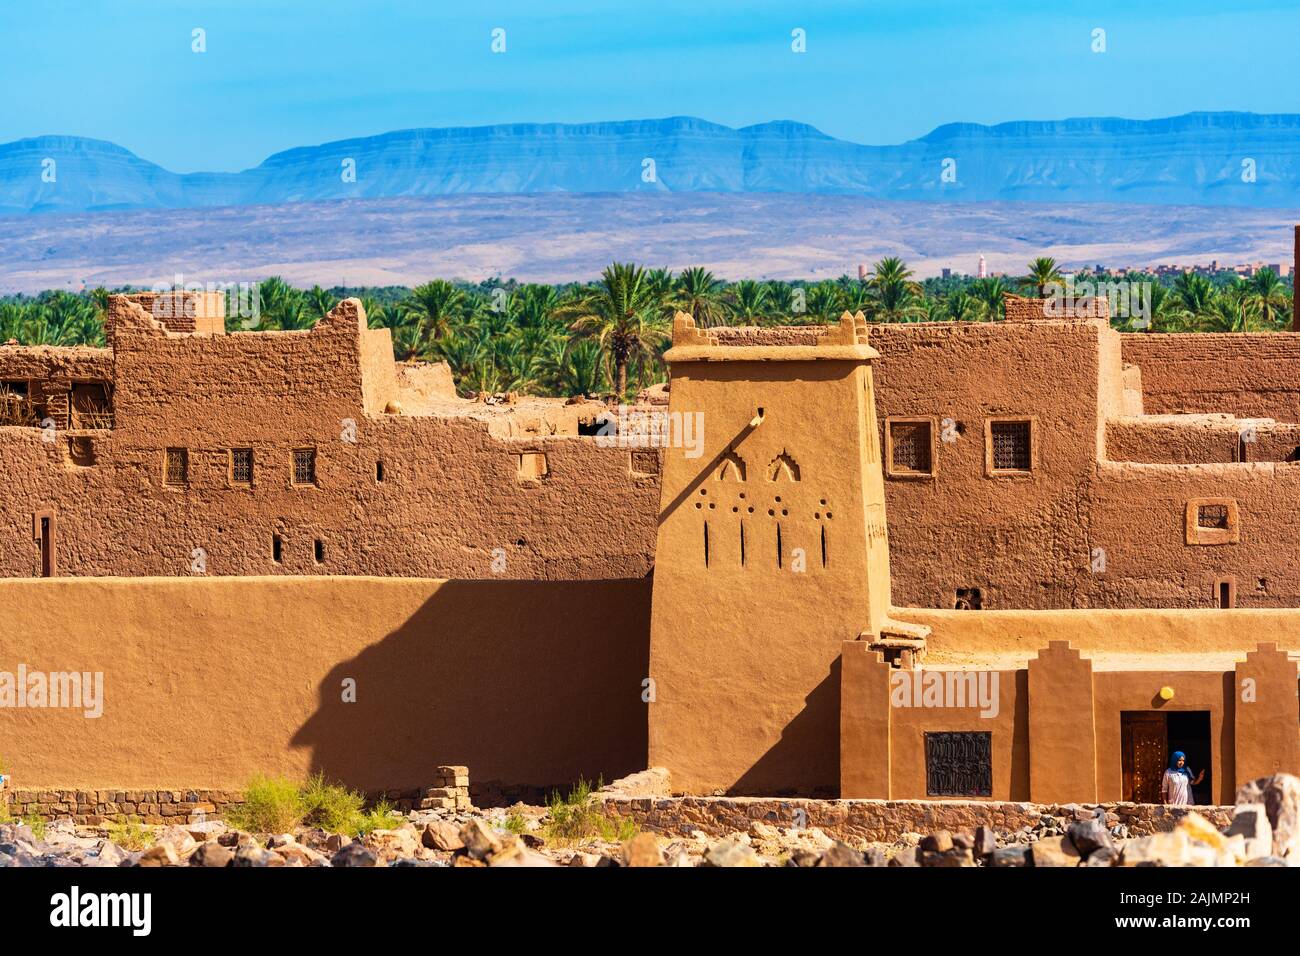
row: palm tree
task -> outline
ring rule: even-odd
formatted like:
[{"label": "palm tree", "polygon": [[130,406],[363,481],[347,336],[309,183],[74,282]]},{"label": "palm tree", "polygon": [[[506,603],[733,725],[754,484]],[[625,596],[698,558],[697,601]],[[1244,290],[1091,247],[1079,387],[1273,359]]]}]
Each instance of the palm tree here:
[{"label": "palm tree", "polygon": [[1005,318],[1005,295],[1010,291],[1007,285],[1001,277],[991,277],[977,280],[971,285],[971,294],[983,304],[986,315],[990,320],[996,321]]},{"label": "palm tree", "polygon": [[318,321],[326,316],[336,305],[336,299],[318,285],[314,285],[306,294],[310,313],[314,320]]},{"label": "palm tree", "polygon": [[913,273],[899,257],[887,257],[875,263],[867,284],[873,295],[874,305],[871,316],[873,320],[890,322],[914,319],[925,316],[922,286],[912,279]]},{"label": "palm tree", "polygon": [[[691,267],[682,271],[678,278],[677,293],[672,303],[672,308],[690,314],[700,327],[724,324],[726,314],[720,290],[721,283],[707,270],[701,267]],[[655,293],[654,286],[647,281],[646,286],[651,295]]]},{"label": "palm tree", "polygon": [[1175,312],[1179,320],[1189,328],[1199,327],[1212,314],[1215,295],[1213,285],[1207,277],[1196,273],[1186,272],[1177,277],[1173,286],[1173,292],[1176,302]]},{"label": "palm tree", "polygon": [[795,308],[795,291],[793,286],[788,283],[777,280],[770,280],[765,287],[767,300],[769,304],[769,309],[775,319],[787,321],[792,321]]},{"label": "palm tree", "polygon": [[1273,270],[1265,268],[1255,273],[1247,283],[1249,298],[1258,312],[1263,325],[1268,329],[1275,330],[1285,328],[1287,323],[1286,318],[1290,305],[1285,285]]},{"label": "palm tree", "polygon": [[730,288],[727,306],[734,318],[741,324],[755,324],[765,316],[768,304],[768,289],[757,281],[747,279],[738,281]]},{"label": "palm tree", "polygon": [[1056,259],[1049,257],[1038,257],[1029,263],[1029,274],[1018,281],[1022,287],[1033,289],[1036,297],[1041,298],[1049,298],[1049,291],[1048,286],[1062,283],[1062,278]]},{"label": "palm tree", "polygon": [[663,301],[657,297],[642,268],[633,264],[616,262],[603,271],[600,282],[556,312],[570,321],[573,333],[579,337],[590,337],[599,342],[612,364],[615,390],[620,400],[626,395],[629,363],[636,357],[650,353],[656,343],[664,340],[670,335]]},{"label": "palm tree", "polygon": [[985,315],[985,306],[980,300],[965,291],[961,290],[949,295],[945,303],[945,318],[950,321],[963,322],[971,322],[978,321]]},{"label": "palm tree", "polygon": [[404,357],[408,360],[413,359],[448,334],[453,324],[464,317],[466,302],[465,292],[446,280],[437,279],[411,289],[411,294],[398,305],[398,311],[403,318],[414,321],[417,330],[410,341],[411,351]]}]

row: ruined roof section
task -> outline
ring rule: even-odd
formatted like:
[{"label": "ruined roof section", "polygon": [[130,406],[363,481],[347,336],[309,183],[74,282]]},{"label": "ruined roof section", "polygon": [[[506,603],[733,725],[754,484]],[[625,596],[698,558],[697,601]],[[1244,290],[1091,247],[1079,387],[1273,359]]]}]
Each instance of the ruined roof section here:
[{"label": "ruined roof section", "polygon": [[1074,300],[1062,300],[1059,305],[1052,299],[1022,297],[1011,293],[1004,293],[1004,308],[1006,322],[1017,322],[1053,320],[1110,318],[1109,302],[1104,296],[1084,297]]}]

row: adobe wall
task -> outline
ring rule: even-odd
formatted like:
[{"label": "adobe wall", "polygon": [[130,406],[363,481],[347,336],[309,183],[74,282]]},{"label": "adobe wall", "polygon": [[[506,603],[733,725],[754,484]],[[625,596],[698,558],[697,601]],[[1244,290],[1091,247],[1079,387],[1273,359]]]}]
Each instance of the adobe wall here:
[{"label": "adobe wall", "polygon": [[[476,779],[549,787],[602,776],[611,780],[646,766],[646,704],[640,699],[648,666],[649,582],[443,581],[360,577],[0,580],[0,670],[104,672],[103,716],[95,719],[69,709],[0,707],[0,750],[18,789],[242,789],[253,774],[282,774],[301,779],[317,771],[366,792],[428,786],[435,766],[467,765]],[[355,703],[343,702],[344,680],[355,680]]]},{"label": "adobe wall", "polygon": [[1300,334],[1270,332],[1266,333],[1189,333],[1167,334],[1129,333],[1121,335],[1124,362],[1141,366],[1146,413],[1151,414],[1230,412],[1242,416],[1270,417],[1287,422],[1300,422]]},{"label": "adobe wall", "polygon": [[[440,374],[393,367],[387,330],[367,330],[357,308],[347,301],[309,332],[170,335],[142,311],[117,304],[113,353],[114,428],[83,432],[0,427],[0,446],[9,480],[0,502],[0,576],[31,577],[40,573],[40,546],[33,533],[33,513],[53,512],[58,574],[77,576],[365,574],[425,577],[543,579],[640,578],[653,566],[658,450],[646,449],[636,470],[629,449],[599,447],[594,438],[555,434],[546,412],[491,415],[450,397]],[[189,475],[184,487],[164,482],[165,449],[187,448]],[[252,485],[235,484],[230,473],[230,449],[251,448],[255,464]],[[316,484],[293,483],[294,448],[316,449]],[[411,405],[443,400],[447,414],[386,413],[390,401]],[[533,481],[520,475],[520,454],[545,454],[546,476]],[[76,359],[102,370],[103,354]],[[273,538],[281,537],[281,559],[275,559]]]},{"label": "adobe wall", "polygon": [[[929,417],[936,435],[935,478],[888,478],[885,483],[895,605],[952,607],[956,588],[981,587],[985,607],[1072,607],[1087,571],[1088,482],[1098,451],[1102,340],[1113,334],[1099,321],[1026,322],[1011,328],[1001,323],[887,324],[870,327],[870,342],[882,354],[875,366],[879,427],[891,416]],[[1001,415],[1035,418],[1036,467],[1032,476],[985,477],[985,419]],[[1108,378],[1107,402],[1118,402],[1115,378]]]}]

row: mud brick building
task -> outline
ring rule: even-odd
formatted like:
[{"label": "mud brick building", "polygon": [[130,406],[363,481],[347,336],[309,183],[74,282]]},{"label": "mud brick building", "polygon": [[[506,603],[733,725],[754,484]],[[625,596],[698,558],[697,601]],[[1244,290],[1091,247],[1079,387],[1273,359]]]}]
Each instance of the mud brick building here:
[{"label": "mud brick building", "polygon": [[[1208,774],[1199,799],[1228,799],[1238,781],[1300,767],[1300,581],[1294,501],[1300,488],[1300,335],[1121,335],[1094,313],[1049,318],[1041,301],[1011,299],[1006,323],[872,325],[847,314],[834,326],[700,330],[683,314],[675,319],[668,413],[704,417],[701,447],[628,448],[598,440],[603,404],[527,398],[495,404],[457,398],[445,365],[395,363],[388,331],[368,329],[359,302],[346,300],[308,332],[224,332],[215,301],[113,298],[107,349],[0,347],[1,452],[8,480],[0,494],[0,666],[104,673],[103,717],[0,706],[0,736],[18,788],[32,791],[234,792],[256,773],[318,773],[373,792],[430,789],[432,767],[464,767],[488,791],[557,786],[664,765],[684,793],[1088,802],[1147,799],[1171,749]],[[945,689],[934,701],[897,703],[896,682],[931,673]],[[943,696],[959,686],[989,689],[987,698]]]}]

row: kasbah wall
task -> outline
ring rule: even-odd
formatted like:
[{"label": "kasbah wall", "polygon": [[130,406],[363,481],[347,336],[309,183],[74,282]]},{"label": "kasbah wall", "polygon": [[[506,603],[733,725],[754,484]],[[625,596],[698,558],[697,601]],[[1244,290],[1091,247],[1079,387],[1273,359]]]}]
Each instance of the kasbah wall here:
[{"label": "kasbah wall", "polygon": [[[82,670],[101,662],[121,721],[0,708],[0,732],[12,770],[29,786],[239,786],[254,772],[325,770],[365,789],[417,785],[424,766],[467,763],[476,777],[543,785],[667,762],[680,789],[702,792],[917,795],[926,715],[879,714],[868,665],[917,667],[930,641],[930,666],[998,667],[1027,689],[1027,665],[1055,639],[1077,637],[1070,651],[1092,661],[1094,727],[1110,726],[1115,695],[1097,673],[1122,668],[1141,675],[1127,697],[1153,708],[1148,686],[1190,653],[1206,665],[1191,706],[1213,714],[1217,789],[1248,765],[1296,767],[1291,619],[1209,611],[1193,628],[1170,607],[1292,607],[1300,593],[1284,502],[1294,475],[1300,336],[1121,336],[1097,318],[1044,319],[1040,302],[1009,301],[1007,324],[872,326],[870,347],[862,322],[784,331],[728,330],[693,348],[867,350],[870,354],[762,362],[688,358],[674,366],[673,410],[700,396],[709,421],[707,454],[681,471],[681,449],[605,448],[589,437],[602,405],[525,398],[498,405],[456,399],[444,367],[394,364],[386,330],[367,330],[358,303],[345,302],[309,332],[222,334],[214,321],[167,328],[136,301],[112,302],[111,350],[0,347],[0,382],[23,383],[35,409],[57,427],[0,427],[11,491],[0,500],[0,574],[29,579],[48,567],[60,580],[0,582],[0,660]],[[673,530],[701,479],[720,480],[724,456],[764,406],[763,453],[747,463],[753,540],[739,544],[741,498],[726,505],[735,525],[709,541],[716,573],[700,571],[703,529]],[[1259,722],[1262,751],[1235,760],[1232,664],[1269,639],[1283,647],[1270,686],[1291,686],[1288,706]],[[1025,690],[992,748],[997,797],[1019,799],[1076,786],[1063,767],[1028,772],[1028,723],[1043,731],[1057,719],[1035,711]],[[372,759],[352,756],[355,717],[327,717],[334,680],[356,661],[373,661],[368,681],[394,713],[373,718],[397,743]],[[799,539],[812,572],[794,586],[774,576],[755,587],[760,555],[795,546],[775,539],[778,512]],[[1024,625],[1016,642],[1001,637],[1010,609],[1150,608],[1126,612],[1071,611]],[[1092,748],[1096,791],[1115,800],[1109,753]],[[1236,348],[1199,363],[1197,340],[1232,338]],[[294,481],[295,450],[315,450],[314,480]],[[253,480],[235,481],[233,449],[252,449]],[[184,481],[168,482],[167,448],[186,449]],[[104,383],[112,416],[78,414],[97,405],[86,384]],[[1095,642],[1098,626],[1126,642],[1128,661]],[[1239,419],[1217,404],[1239,393],[1253,396]],[[775,479],[800,474],[785,502],[776,501]],[[687,371],[713,364],[720,388]],[[745,548],[745,572],[720,571]],[[1199,500],[1224,511],[1203,520]],[[407,668],[410,649],[431,662]],[[646,674],[658,692],[647,708]],[[651,563],[657,566],[651,625]]]}]

